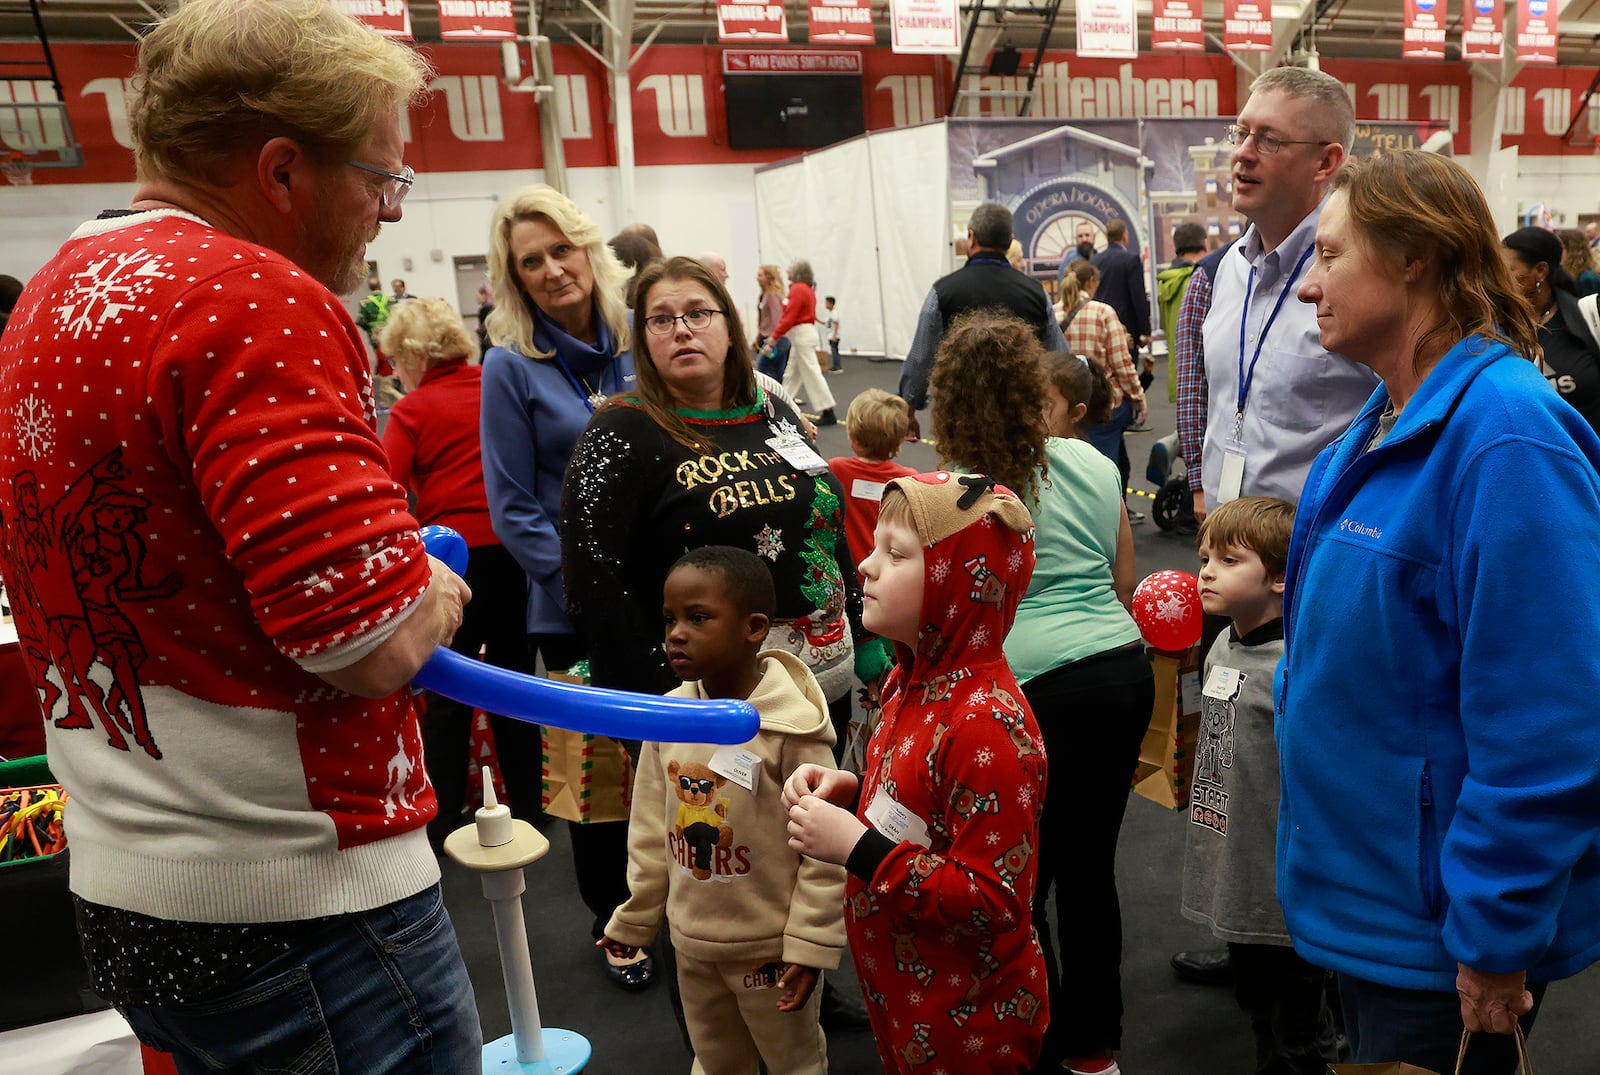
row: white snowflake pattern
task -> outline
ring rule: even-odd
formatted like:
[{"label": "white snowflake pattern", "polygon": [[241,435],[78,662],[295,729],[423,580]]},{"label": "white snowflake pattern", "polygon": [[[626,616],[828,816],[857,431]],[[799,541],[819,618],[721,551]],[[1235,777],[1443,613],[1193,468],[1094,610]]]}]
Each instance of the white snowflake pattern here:
[{"label": "white snowflake pattern", "polygon": [[779,442],[779,446],[787,446],[793,444],[805,443],[805,438],[795,424],[784,418],[768,424],[775,435],[774,439]]},{"label": "white snowflake pattern", "polygon": [[1181,622],[1187,619],[1189,610],[1182,598],[1176,594],[1170,594],[1155,603],[1155,616],[1163,622]]},{"label": "white snowflake pattern", "polygon": [[902,757],[908,756],[913,747],[913,742],[908,739],[900,742],[896,749],[898,754]]},{"label": "white snowflake pattern", "polygon": [[981,766],[986,766],[992,763],[995,757],[995,753],[991,748],[983,747],[978,750],[974,756],[975,761]]},{"label": "white snowflake pattern", "polygon": [[1000,836],[997,832],[991,831],[985,837],[986,841],[991,847],[996,846],[999,842]]},{"label": "white snowflake pattern", "polygon": [[1015,572],[1019,570],[1023,559],[1022,554],[1020,550],[1014,550],[1007,556],[1007,566],[1010,571]]},{"label": "white snowflake pattern", "polygon": [[998,1052],[1003,1055],[1009,1055],[1013,1050],[1013,1046],[1008,1042],[1000,1044],[997,1048]]},{"label": "white snowflake pattern", "polygon": [[972,632],[971,641],[974,646],[982,646],[986,644],[990,636],[989,628],[980,626]]},{"label": "white snowflake pattern", "polygon": [[946,620],[953,620],[957,615],[959,611],[959,607],[953,603],[946,608]]},{"label": "white snowflake pattern", "polygon": [[52,411],[47,403],[31,395],[18,402],[14,410],[16,440],[20,448],[33,459],[37,460],[51,453],[54,445],[55,430]]},{"label": "white snowflake pattern", "polygon": [[1020,805],[1026,807],[1032,803],[1033,799],[1033,791],[1031,787],[1024,785],[1018,789],[1017,800]]},{"label": "white snowflake pattern", "polygon": [[785,547],[782,538],[781,532],[767,523],[755,536],[757,554],[775,563]]},{"label": "white snowflake pattern", "polygon": [[918,991],[913,991],[908,993],[906,998],[912,1005],[920,1005],[922,1002],[922,994]]},{"label": "white snowflake pattern", "polygon": [[965,980],[960,974],[951,974],[947,976],[947,985],[952,988],[959,987],[965,984]]},{"label": "white snowflake pattern", "polygon": [[968,705],[979,705],[988,700],[989,696],[987,688],[980,686],[973,689],[968,698]]},{"label": "white snowflake pattern", "polygon": [[977,1035],[971,1035],[964,1041],[963,1046],[966,1052],[976,1054],[982,1051],[984,1046],[983,1039]]},{"label": "white snowflake pattern", "polygon": [[951,569],[951,561],[947,560],[938,560],[933,565],[931,571],[933,577],[936,582],[944,582],[947,578]]},{"label": "white snowflake pattern", "polygon": [[875,957],[869,956],[863,956],[861,961],[864,967],[870,971],[876,971],[878,967],[878,962]]},{"label": "white snowflake pattern", "polygon": [[163,270],[166,266],[154,251],[141,249],[129,252],[105,255],[71,277],[72,285],[55,310],[62,332],[70,332],[74,339],[98,339],[105,325],[119,323],[125,313],[143,311],[141,300],[157,281],[170,278]]}]

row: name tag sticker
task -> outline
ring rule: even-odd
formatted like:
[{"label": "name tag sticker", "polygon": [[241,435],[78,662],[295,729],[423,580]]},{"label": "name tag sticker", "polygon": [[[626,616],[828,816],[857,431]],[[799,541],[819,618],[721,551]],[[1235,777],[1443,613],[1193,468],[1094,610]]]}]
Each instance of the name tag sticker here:
[{"label": "name tag sticker", "polygon": [[742,746],[724,745],[715,752],[709,762],[709,769],[754,794],[762,768],[761,760],[756,753]]},{"label": "name tag sticker", "polygon": [[1223,701],[1229,700],[1237,693],[1241,679],[1241,673],[1236,669],[1214,666],[1208,676],[1203,691],[1203,696]]},{"label": "name tag sticker", "polygon": [[826,461],[805,441],[788,441],[777,437],[767,440],[768,445],[793,467],[800,471],[808,473],[819,473],[827,469]]},{"label": "name tag sticker", "polygon": [[925,847],[931,847],[929,828],[926,822],[897,802],[880,787],[866,811],[866,819],[874,828],[896,842],[906,841]]},{"label": "name tag sticker", "polygon": [[884,493],[886,483],[872,481],[864,479],[854,479],[849,493],[853,498],[876,502],[880,502]]}]

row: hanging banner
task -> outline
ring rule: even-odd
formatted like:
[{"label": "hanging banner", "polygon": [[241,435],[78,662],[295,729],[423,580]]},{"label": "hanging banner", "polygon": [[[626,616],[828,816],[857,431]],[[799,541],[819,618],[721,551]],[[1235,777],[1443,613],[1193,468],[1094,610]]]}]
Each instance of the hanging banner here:
[{"label": "hanging banner", "polygon": [[952,54],[961,52],[961,29],[957,0],[890,0],[891,36],[892,51],[899,53],[924,54]]},{"label": "hanging banner", "polygon": [[1077,42],[1076,52],[1079,56],[1089,58],[1138,58],[1138,29],[1133,0],[1078,0],[1076,24]]},{"label": "hanging banner", "polygon": [[1516,36],[1516,60],[1521,63],[1548,64],[1557,64],[1557,12],[1551,8],[1549,0],[1519,0]]},{"label": "hanging banner", "polygon": [[334,7],[361,22],[385,37],[399,40],[412,41],[413,35],[408,0],[334,0]]},{"label": "hanging banner", "polygon": [[1229,52],[1270,52],[1272,48],[1271,0],[1224,0],[1224,51]]},{"label": "hanging banner", "polygon": [[875,31],[870,0],[809,0],[809,15],[808,38],[809,43],[875,45]]},{"label": "hanging banner", "polygon": [[438,0],[440,36],[444,40],[515,40],[517,32],[513,0]]},{"label": "hanging banner", "polygon": [[1461,28],[1461,60],[1466,61],[1499,61],[1503,54],[1503,25],[1504,17],[1503,0],[1463,0],[1464,6]]},{"label": "hanging banner", "polygon": [[773,41],[786,42],[789,38],[784,6],[780,3],[767,4],[757,3],[743,3],[736,0],[719,0],[717,7],[719,31],[719,41],[733,43],[760,41]]},{"label": "hanging banner", "polygon": [[1405,16],[1401,56],[1407,59],[1442,59],[1445,55],[1445,31],[1446,0],[1405,0]]},{"label": "hanging banner", "polygon": [[1204,51],[1203,0],[1153,0],[1152,11],[1151,49],[1158,50]]}]

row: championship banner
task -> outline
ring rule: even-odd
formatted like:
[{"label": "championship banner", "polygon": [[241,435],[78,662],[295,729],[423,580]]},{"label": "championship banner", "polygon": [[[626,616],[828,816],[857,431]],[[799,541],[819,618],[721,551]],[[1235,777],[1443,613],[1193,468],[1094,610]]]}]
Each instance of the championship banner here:
[{"label": "championship banner", "polygon": [[440,36],[444,40],[516,40],[517,31],[513,0],[438,0]]},{"label": "championship banner", "polygon": [[810,0],[808,38],[809,43],[875,45],[875,31],[870,0]]},{"label": "championship banner", "polygon": [[1461,57],[1463,61],[1499,61],[1503,54],[1503,44],[1504,0],[1463,0],[1464,7],[1461,28]]},{"label": "championship banner", "polygon": [[1204,51],[1203,0],[1153,0],[1152,11],[1151,48],[1157,50]]},{"label": "championship banner", "polygon": [[1228,52],[1271,52],[1273,37],[1270,0],[1224,0],[1224,49]]},{"label": "championship banner", "polygon": [[1405,0],[1404,24],[1401,56],[1406,59],[1443,59],[1445,55],[1445,36],[1446,0]]},{"label": "championship banner", "polygon": [[1078,0],[1076,21],[1077,55],[1088,58],[1138,58],[1138,30],[1133,0]]},{"label": "championship banner", "polygon": [[892,51],[898,53],[925,54],[952,54],[961,52],[961,28],[957,0],[890,0],[891,36]]},{"label": "championship banner", "polygon": [[1557,12],[1551,9],[1550,0],[1519,0],[1516,36],[1516,58],[1518,62],[1529,64],[1556,64],[1558,59],[1557,26]]},{"label": "championship banner", "polygon": [[334,7],[388,38],[409,41],[413,40],[411,17],[407,0],[333,0]]},{"label": "championship banner", "polygon": [[717,8],[719,31],[719,41],[735,43],[758,41],[788,41],[788,31],[783,3],[745,3],[738,0],[718,0]]}]

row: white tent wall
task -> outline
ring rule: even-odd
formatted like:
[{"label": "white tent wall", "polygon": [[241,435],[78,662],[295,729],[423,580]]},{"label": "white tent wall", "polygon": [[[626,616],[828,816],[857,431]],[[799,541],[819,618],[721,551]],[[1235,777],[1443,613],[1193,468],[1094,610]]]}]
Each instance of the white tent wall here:
[{"label": "white tent wall", "polygon": [[843,320],[841,340],[845,350],[902,359],[910,344],[920,306],[932,281],[944,272],[950,259],[947,231],[948,161],[944,123],[872,133],[756,172],[758,238],[762,261],[784,267],[797,256],[811,261],[822,295],[837,295]]}]

